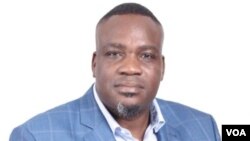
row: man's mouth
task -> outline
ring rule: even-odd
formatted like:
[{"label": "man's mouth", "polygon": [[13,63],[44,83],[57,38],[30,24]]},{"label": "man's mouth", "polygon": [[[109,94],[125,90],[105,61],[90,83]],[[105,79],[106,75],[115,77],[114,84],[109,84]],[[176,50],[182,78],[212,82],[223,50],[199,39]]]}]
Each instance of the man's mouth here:
[{"label": "man's mouth", "polygon": [[120,93],[126,97],[132,97],[136,95],[136,93],[131,93],[127,92],[129,93]]},{"label": "man's mouth", "polygon": [[127,97],[132,97],[138,94],[142,91],[144,87],[141,85],[137,83],[131,82],[123,82],[121,83],[115,84],[115,88],[117,89],[119,93]]}]

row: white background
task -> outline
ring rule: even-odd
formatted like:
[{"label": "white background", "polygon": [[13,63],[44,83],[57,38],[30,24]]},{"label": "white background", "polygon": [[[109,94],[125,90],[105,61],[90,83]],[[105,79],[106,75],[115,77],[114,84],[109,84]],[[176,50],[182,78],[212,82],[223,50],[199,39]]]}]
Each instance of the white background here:
[{"label": "white background", "polygon": [[[108,11],[116,5],[124,1],[120,0],[92,1],[48,0],[39,1],[29,0],[1,0],[0,5],[0,127],[0,140],[7,141],[12,129],[39,113],[66,102],[81,97],[94,81],[91,70],[91,61],[92,53],[95,49],[95,42],[94,35],[96,22]],[[151,1],[137,1],[151,9],[162,23],[165,30],[165,40],[163,52],[166,58],[166,72],[157,97],[179,102],[212,114],[216,120],[220,131],[222,124],[250,124],[249,95],[250,91],[250,0],[185,0]]]}]

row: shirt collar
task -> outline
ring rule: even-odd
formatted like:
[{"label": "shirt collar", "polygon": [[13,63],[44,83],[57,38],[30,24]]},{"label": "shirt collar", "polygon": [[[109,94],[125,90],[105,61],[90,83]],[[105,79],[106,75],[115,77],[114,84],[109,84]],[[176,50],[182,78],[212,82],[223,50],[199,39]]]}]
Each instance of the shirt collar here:
[{"label": "shirt collar", "polygon": [[[152,103],[152,105],[150,109],[150,124],[153,128],[155,133],[157,133],[160,129],[165,123],[165,121],[162,114],[158,103],[156,99],[154,99]],[[121,128],[121,127],[109,112],[103,104],[100,99],[97,93],[96,88],[94,83],[93,89],[94,95],[95,101],[96,99],[97,104],[101,111],[108,123],[113,133],[115,133],[115,131],[117,128]]]}]

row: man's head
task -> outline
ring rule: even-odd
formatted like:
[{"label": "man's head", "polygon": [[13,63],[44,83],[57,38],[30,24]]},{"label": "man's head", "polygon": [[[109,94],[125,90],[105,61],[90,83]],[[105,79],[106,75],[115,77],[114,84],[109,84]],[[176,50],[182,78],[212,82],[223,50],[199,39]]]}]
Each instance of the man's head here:
[{"label": "man's head", "polygon": [[96,89],[101,100],[107,108],[115,117],[129,119],[134,118],[144,111],[148,109],[156,95],[160,82],[163,78],[164,70],[164,57],[162,56],[163,30],[161,24],[151,12],[146,8],[138,4],[130,3],[126,3],[117,6],[105,15],[99,22],[96,29],[96,52],[93,54],[92,65],[93,74],[96,79]]}]

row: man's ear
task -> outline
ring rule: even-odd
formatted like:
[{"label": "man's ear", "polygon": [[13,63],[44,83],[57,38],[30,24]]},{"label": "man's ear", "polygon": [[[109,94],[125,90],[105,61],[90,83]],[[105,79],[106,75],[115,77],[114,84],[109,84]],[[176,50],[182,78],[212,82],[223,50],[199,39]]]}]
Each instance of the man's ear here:
[{"label": "man's ear", "polygon": [[162,66],[161,71],[162,69],[161,76],[161,80],[163,80],[165,71],[165,58],[162,54],[162,63],[161,68]]},{"label": "man's ear", "polygon": [[96,77],[96,51],[95,51],[92,56],[92,73],[93,77]]}]

